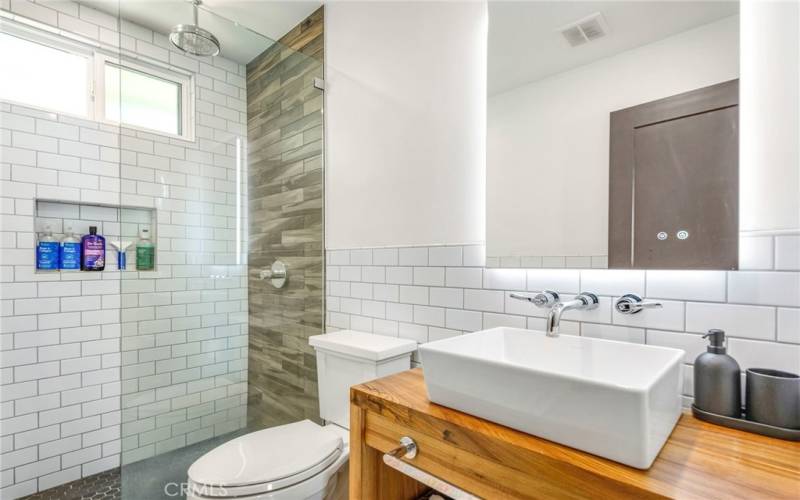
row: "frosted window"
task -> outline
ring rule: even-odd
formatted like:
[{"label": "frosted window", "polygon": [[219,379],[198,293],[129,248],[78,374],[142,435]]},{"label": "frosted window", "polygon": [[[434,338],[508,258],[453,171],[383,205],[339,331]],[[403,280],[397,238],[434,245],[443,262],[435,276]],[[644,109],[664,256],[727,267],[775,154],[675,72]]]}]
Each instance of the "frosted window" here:
[{"label": "frosted window", "polygon": [[87,57],[37,43],[4,33],[0,33],[0,67],[2,71],[0,78],[0,99],[11,101],[84,117],[88,116],[89,104],[88,93],[89,58]]},{"label": "frosted window", "polygon": [[105,117],[110,121],[154,130],[177,135],[181,134],[181,85],[149,74],[107,63],[105,67]]}]

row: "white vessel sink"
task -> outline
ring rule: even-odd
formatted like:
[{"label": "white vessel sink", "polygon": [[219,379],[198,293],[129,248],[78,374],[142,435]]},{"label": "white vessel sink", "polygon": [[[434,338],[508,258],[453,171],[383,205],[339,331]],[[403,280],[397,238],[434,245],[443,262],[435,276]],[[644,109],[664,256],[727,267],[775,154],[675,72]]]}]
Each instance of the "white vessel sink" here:
[{"label": "white vessel sink", "polygon": [[547,337],[544,332],[510,328],[495,328],[421,345],[420,352],[430,401],[528,433],[641,469],[649,468],[674,427],[681,413],[682,350],[566,335]]}]

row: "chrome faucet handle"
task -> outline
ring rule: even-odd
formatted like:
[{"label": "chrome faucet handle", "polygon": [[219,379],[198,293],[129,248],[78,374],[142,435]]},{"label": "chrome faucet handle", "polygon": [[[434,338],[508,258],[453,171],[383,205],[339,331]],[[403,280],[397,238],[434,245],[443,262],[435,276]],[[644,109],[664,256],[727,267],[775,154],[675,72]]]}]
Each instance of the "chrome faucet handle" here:
[{"label": "chrome faucet handle", "polygon": [[574,298],[584,303],[584,306],[580,309],[589,310],[594,309],[598,307],[599,303],[599,299],[597,295],[593,293],[589,292],[582,292]]},{"label": "chrome faucet handle", "polygon": [[538,292],[533,296],[522,295],[514,293],[509,294],[511,298],[518,300],[526,301],[531,303],[538,307],[542,307],[544,308],[553,306],[559,302],[559,296],[557,292],[548,290],[545,290]]},{"label": "chrome faucet handle", "polygon": [[659,302],[649,301],[644,301],[642,297],[636,294],[631,293],[624,295],[615,301],[615,309],[622,314],[636,314],[645,309],[660,308],[664,306]]}]

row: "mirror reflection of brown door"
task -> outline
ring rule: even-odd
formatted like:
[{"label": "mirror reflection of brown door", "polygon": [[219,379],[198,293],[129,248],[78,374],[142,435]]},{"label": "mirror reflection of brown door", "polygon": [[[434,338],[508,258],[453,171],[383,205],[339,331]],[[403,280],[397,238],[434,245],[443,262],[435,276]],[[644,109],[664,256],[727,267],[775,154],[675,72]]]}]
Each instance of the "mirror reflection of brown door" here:
[{"label": "mirror reflection of brown door", "polygon": [[611,113],[609,240],[609,267],[645,269],[737,269],[738,260],[738,79],[618,111]]}]

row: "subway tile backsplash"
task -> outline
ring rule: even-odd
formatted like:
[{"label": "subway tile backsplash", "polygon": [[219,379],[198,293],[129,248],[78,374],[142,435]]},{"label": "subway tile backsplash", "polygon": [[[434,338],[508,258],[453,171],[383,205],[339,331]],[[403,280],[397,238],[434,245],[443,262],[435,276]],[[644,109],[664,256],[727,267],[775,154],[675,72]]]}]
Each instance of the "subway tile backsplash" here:
[{"label": "subway tile backsplash", "polygon": [[[691,402],[692,375],[691,364],[708,343],[700,337],[710,328],[723,328],[729,335],[730,353],[738,358],[743,368],[759,366],[800,372],[800,273],[794,260],[798,237],[789,235],[742,237],[742,271],[634,271],[590,269],[531,269],[487,268],[484,245],[330,250],[327,256],[327,329],[353,329],[412,339],[421,343],[497,326],[543,329],[546,310],[509,298],[509,292],[531,292],[546,289],[555,290],[567,299],[581,291],[596,292],[600,297],[599,307],[591,311],[568,311],[562,322],[561,333],[678,348],[686,351],[684,402]],[[613,310],[613,301],[623,293],[635,293],[664,304],[661,309],[649,309],[635,315],[622,315]]]},{"label": "subway tile backsplash", "polygon": [[796,307],[800,302],[800,286],[798,286],[798,272],[730,272],[728,276],[728,302],[750,304],[774,305]]},{"label": "subway tile backsplash", "polygon": [[800,270],[800,235],[780,235],[776,237],[775,269],[780,270]]},{"label": "subway tile backsplash", "polygon": [[794,308],[779,308],[777,314],[777,337],[779,342],[796,343],[800,344],[800,309]]}]

